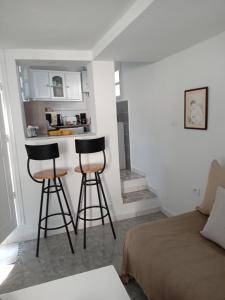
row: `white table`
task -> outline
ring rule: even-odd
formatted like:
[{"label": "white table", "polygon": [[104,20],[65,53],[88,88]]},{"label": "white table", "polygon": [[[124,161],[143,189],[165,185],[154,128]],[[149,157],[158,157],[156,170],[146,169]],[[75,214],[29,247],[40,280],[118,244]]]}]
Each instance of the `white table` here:
[{"label": "white table", "polygon": [[113,266],[108,266],[90,271],[56,280],[48,282],[38,285],[16,291],[11,293],[5,294],[0,296],[0,299],[5,300],[107,300],[130,300],[130,299],[116,271]]}]

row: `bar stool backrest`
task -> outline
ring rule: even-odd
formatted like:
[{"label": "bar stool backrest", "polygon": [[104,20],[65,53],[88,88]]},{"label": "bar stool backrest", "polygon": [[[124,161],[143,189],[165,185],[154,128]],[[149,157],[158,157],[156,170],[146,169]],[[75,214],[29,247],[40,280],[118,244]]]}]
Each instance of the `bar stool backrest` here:
[{"label": "bar stool backrest", "polygon": [[101,173],[104,171],[106,163],[105,148],[105,137],[100,137],[102,138],[90,139],[76,139],[75,141],[75,145],[76,153],[80,154],[79,155],[79,160],[80,168],[83,174],[83,172],[81,158],[81,154],[88,154],[100,152],[102,151],[104,160],[103,167],[100,173]]},{"label": "bar stool backrest", "polygon": [[93,139],[76,139],[75,141],[76,153],[86,154],[90,153],[94,153],[102,151],[106,150],[105,149],[105,138],[103,137],[99,138]]},{"label": "bar stool backrest", "polygon": [[36,160],[46,160],[58,158],[59,156],[58,144],[56,143],[52,144],[40,145],[25,145],[29,159]]},{"label": "bar stool backrest", "polygon": [[33,180],[36,182],[40,183],[40,181],[35,179],[32,175],[30,171],[30,160],[39,160],[37,161],[44,160],[48,160],[52,159],[53,161],[53,171],[55,176],[53,177],[56,177],[56,170],[55,163],[55,159],[59,157],[59,153],[58,144],[56,143],[52,144],[40,145],[25,145],[28,157],[27,162],[27,167],[28,173],[32,179]]}]

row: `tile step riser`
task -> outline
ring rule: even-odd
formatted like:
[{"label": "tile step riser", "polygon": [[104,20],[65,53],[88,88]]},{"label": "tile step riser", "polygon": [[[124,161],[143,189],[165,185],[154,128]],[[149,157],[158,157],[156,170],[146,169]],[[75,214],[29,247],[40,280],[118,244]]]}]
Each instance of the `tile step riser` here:
[{"label": "tile step riser", "polygon": [[152,201],[152,200],[157,198],[157,196],[149,190],[146,190],[146,189],[142,191],[137,191],[133,192],[125,193],[121,196],[123,196],[123,202],[126,204],[141,202]]},{"label": "tile step riser", "polygon": [[145,177],[141,178],[135,179],[123,181],[122,184],[122,192],[124,193],[137,191],[142,190],[147,188],[147,182]]}]

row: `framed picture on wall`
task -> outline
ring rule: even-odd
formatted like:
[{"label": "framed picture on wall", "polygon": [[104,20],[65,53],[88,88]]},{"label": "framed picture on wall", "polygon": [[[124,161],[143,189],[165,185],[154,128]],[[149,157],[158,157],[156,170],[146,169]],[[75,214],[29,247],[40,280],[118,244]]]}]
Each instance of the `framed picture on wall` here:
[{"label": "framed picture on wall", "polygon": [[196,129],[205,130],[207,129],[208,113],[208,87],[204,87],[200,88],[187,90],[184,93],[184,128],[189,129]]}]

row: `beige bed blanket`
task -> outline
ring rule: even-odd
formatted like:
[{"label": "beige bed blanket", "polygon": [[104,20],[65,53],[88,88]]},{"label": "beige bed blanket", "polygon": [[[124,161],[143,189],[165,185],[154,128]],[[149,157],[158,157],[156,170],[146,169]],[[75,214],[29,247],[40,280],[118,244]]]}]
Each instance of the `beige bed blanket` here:
[{"label": "beige bed blanket", "polygon": [[187,213],[174,217],[140,225],[131,230],[127,233],[124,246],[123,267],[123,275],[135,278],[148,298],[152,300],[225,300],[225,250],[201,236],[199,232],[205,225],[207,218],[206,216],[197,211]]}]

